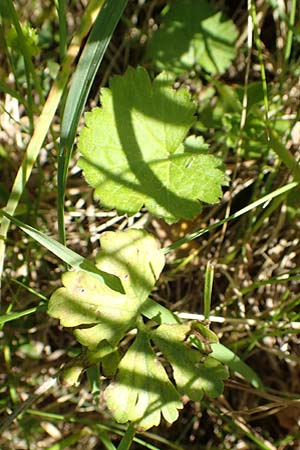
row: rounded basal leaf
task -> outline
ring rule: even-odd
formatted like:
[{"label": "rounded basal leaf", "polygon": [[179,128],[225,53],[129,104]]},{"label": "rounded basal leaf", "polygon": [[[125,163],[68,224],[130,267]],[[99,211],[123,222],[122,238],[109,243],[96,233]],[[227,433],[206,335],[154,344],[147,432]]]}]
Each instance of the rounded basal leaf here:
[{"label": "rounded basal leaf", "polygon": [[183,141],[194,122],[195,105],[186,89],[180,89],[176,91],[172,88],[172,82],[166,74],[161,74],[151,83],[147,72],[141,68],[135,69],[129,68],[124,76],[115,76],[110,82],[110,89],[102,89],[102,108],[96,108],[86,115],[86,127],[82,130],[79,140],[79,149],[82,155],[78,164],[83,170],[88,183],[95,188],[95,192],[104,207],[110,209],[115,208],[120,212],[135,214],[142,206],[146,206],[151,213],[173,223],[181,218],[192,218],[201,210],[199,200],[210,203],[217,202],[222,194],[221,185],[226,183],[226,178],[220,167],[220,160],[209,154],[206,146],[201,138],[190,137]]},{"label": "rounded basal leaf", "polygon": [[211,5],[205,0],[175,0],[170,6],[168,11],[163,15],[160,28],[154,34],[149,46],[148,53],[159,70],[166,70],[175,75],[192,69],[197,65],[211,74],[221,74],[225,72],[230,65],[236,54],[235,43],[238,33],[236,28],[233,22],[225,17],[221,12],[216,12]]},{"label": "rounded basal leaf", "polygon": [[143,230],[130,229],[125,231],[105,233],[102,238],[102,247],[96,259],[96,266],[101,270],[105,267],[108,273],[115,275],[119,278],[124,288],[125,295],[115,291],[86,272],[79,271],[65,273],[62,278],[64,286],[55,291],[49,300],[48,313],[53,317],[59,319],[62,325],[68,327],[77,327],[81,325],[94,325],[89,328],[80,328],[75,331],[75,336],[81,344],[90,347],[95,347],[101,341],[105,339],[112,345],[116,344],[134,324],[142,306],[147,299],[164,265],[164,256],[153,236]]}]

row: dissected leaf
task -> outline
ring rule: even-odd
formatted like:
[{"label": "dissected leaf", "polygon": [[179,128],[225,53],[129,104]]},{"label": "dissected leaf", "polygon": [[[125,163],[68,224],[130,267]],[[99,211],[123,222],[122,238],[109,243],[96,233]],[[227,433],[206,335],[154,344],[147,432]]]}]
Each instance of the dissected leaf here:
[{"label": "dissected leaf", "polygon": [[188,395],[193,401],[200,401],[205,393],[211,397],[218,397],[223,391],[223,379],[227,378],[228,374],[226,370],[218,361],[211,357],[202,354],[197,350],[184,343],[187,335],[191,330],[191,324],[161,324],[152,334],[152,339],[167,359],[171,365],[173,370],[173,374],[178,391],[182,394]]},{"label": "dissected leaf", "polygon": [[222,194],[221,185],[226,183],[226,178],[220,167],[220,159],[208,154],[208,149],[202,138],[191,136],[183,142],[195,120],[194,115],[196,107],[186,89],[173,90],[172,83],[167,74],[161,74],[151,83],[147,72],[141,68],[135,69],[129,68],[124,76],[113,77],[110,82],[110,89],[102,89],[102,108],[96,108],[86,115],[86,126],[81,133],[79,141],[79,149],[82,155],[78,165],[83,169],[88,183],[95,188],[95,192],[105,208],[116,208],[119,212],[136,213],[142,206],[146,206],[151,213],[172,223],[182,218],[193,218],[200,210],[200,201],[211,203],[217,202]]},{"label": "dissected leaf", "polygon": [[[187,395],[193,400],[200,401],[204,393],[214,397],[221,393],[223,386],[222,379],[226,377],[227,373],[221,364],[207,353],[211,352],[210,344],[218,341],[217,337],[199,324],[179,324],[172,315],[166,315],[163,309],[154,307],[148,297],[164,265],[164,255],[153,236],[141,229],[129,229],[125,231],[103,233],[101,240],[101,249],[96,259],[96,268],[116,277],[121,281],[125,294],[115,291],[89,273],[81,271],[65,273],[63,277],[64,286],[55,291],[49,302],[49,314],[54,317],[60,319],[62,325],[76,328],[74,333],[79,342],[89,348],[66,374],[68,381],[76,382],[85,366],[88,367],[88,373],[97,395],[99,390],[99,379],[98,372],[107,377],[116,376],[115,381],[111,383],[105,391],[108,406],[117,421],[121,423],[131,422],[144,430],[160,424],[161,417],[171,424],[178,418],[178,410],[183,407],[180,396]],[[137,327],[137,336],[122,358],[118,344],[128,331]],[[164,317],[176,323],[162,324],[151,330],[152,321],[144,325],[142,315],[149,317]],[[172,368],[174,374],[171,379],[156,355],[152,343],[156,345],[163,354],[165,364]],[[197,349],[197,338],[200,344]]]},{"label": "dissected leaf", "polygon": [[205,0],[175,0],[162,18],[161,26],[150,41],[149,54],[153,59],[155,64],[159,70],[166,70],[176,74],[191,70],[197,65],[211,74],[223,74],[230,65],[236,54],[234,44],[238,34],[236,27],[232,21],[225,18],[222,12],[215,12],[212,6]]},{"label": "dissected leaf", "polygon": [[113,413],[114,417],[118,422],[123,423],[130,421],[134,422],[140,427],[144,429],[159,425],[162,415],[169,423],[173,423],[178,417],[178,409],[182,408],[182,404],[178,393],[173,385],[170,381],[163,367],[156,357],[149,343],[149,336],[140,330],[135,340],[121,361],[118,374],[115,382],[108,387],[105,392],[108,406]]},{"label": "dissected leaf", "polygon": [[[151,331],[140,327],[136,338],[119,365],[116,381],[106,389],[106,395],[107,403],[117,421],[123,423],[130,421],[134,422],[140,427],[147,429],[160,423],[161,413],[170,424],[178,418],[178,409],[183,408],[179,399],[181,395],[188,395],[192,400],[200,401],[204,394],[215,397],[221,394],[223,390],[223,379],[227,377],[227,370],[214,358],[190,346],[184,342],[189,334],[193,332],[193,324],[164,324]],[[150,341],[155,343],[162,352],[168,364],[172,367],[176,387],[169,378],[165,370],[157,358],[151,346]],[[208,339],[216,340],[215,335],[205,333]]]},{"label": "dissected leaf", "polygon": [[129,328],[135,325],[136,318],[140,309],[151,291],[164,265],[164,257],[154,238],[144,230],[131,229],[121,232],[106,232],[101,239],[102,248],[96,259],[96,265],[101,271],[104,266],[108,272],[119,277],[125,290],[125,295],[113,290],[87,273],[79,271],[64,273],[63,278],[64,287],[60,288],[54,292],[50,299],[48,313],[53,317],[58,318],[63,326],[72,327],[83,325],[94,324],[94,326],[75,330],[75,335],[79,342],[90,347],[96,347],[104,338],[113,346],[121,339]]}]

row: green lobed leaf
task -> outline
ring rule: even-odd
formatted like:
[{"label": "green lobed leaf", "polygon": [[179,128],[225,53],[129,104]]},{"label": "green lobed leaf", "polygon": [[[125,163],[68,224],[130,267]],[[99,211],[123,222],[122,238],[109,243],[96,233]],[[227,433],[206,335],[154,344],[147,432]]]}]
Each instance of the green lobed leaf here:
[{"label": "green lobed leaf", "polygon": [[181,394],[188,395],[192,401],[200,401],[205,393],[211,397],[218,397],[223,391],[223,379],[228,377],[228,371],[215,359],[210,356],[204,355],[197,350],[189,346],[184,342],[187,336],[191,331],[191,324],[163,324],[153,331],[151,338],[162,352],[172,366],[174,379],[178,390]]},{"label": "green lobed leaf", "polygon": [[[116,380],[105,391],[108,406],[118,422],[123,423],[131,421],[143,429],[147,429],[160,423],[161,415],[170,423],[174,422],[178,416],[178,410],[183,407],[179,400],[181,395],[188,395],[192,400],[200,401],[204,394],[215,397],[221,394],[223,390],[223,379],[228,376],[227,370],[214,358],[205,352],[200,351],[184,342],[193,330],[194,324],[164,324],[155,329],[151,330],[139,322],[137,337],[122,359],[119,365]],[[176,386],[172,382],[157,357],[152,347],[151,342],[157,345],[165,357],[164,363],[171,366]],[[208,341],[216,342],[217,338],[212,332],[207,333],[205,329],[205,336]],[[197,331],[202,333],[203,329]]]},{"label": "green lobed leaf", "polygon": [[201,137],[190,136],[184,141],[189,130],[195,120],[194,115],[196,107],[187,90],[183,88],[176,91],[172,88],[172,80],[166,73],[161,74],[151,83],[147,72],[141,68],[135,69],[129,68],[123,76],[114,76],[110,82],[110,89],[102,89],[102,108],[96,108],[86,115],[86,127],[82,130],[79,140],[79,149],[82,155],[78,164],[83,170],[88,183],[95,188],[95,193],[101,200],[103,206],[108,209],[116,208],[120,212],[135,213],[144,206],[153,214],[171,223],[183,218],[192,219],[200,210],[200,201],[211,203],[217,202],[222,194],[221,185],[227,183],[227,179],[220,167],[221,161],[208,153],[208,148]]},{"label": "green lobed leaf", "polygon": [[135,340],[121,361],[115,383],[110,384],[105,393],[108,407],[112,412],[117,422],[124,423],[130,421],[134,422],[141,428],[145,430],[160,424],[161,414],[169,423],[173,423],[178,417],[178,409],[182,409],[182,405],[179,395],[174,386],[170,381],[162,365],[157,359],[155,354],[150,346],[148,334],[140,330],[139,331]]},{"label": "green lobed leaf", "polygon": [[[63,277],[64,286],[55,291],[51,297],[48,311],[51,316],[60,319],[62,325],[75,327],[75,336],[79,342],[88,347],[82,358],[73,365],[74,369],[67,374],[70,382],[76,381],[85,365],[91,368],[93,382],[97,382],[96,393],[99,386],[98,379],[93,370],[94,365],[106,377],[116,376],[115,381],[111,383],[105,391],[108,406],[117,421],[121,423],[132,422],[133,425],[145,430],[160,424],[162,416],[168,423],[173,423],[178,417],[178,410],[183,407],[180,396],[187,395],[193,400],[200,401],[204,393],[214,397],[220,394],[223,389],[222,379],[227,376],[227,372],[217,360],[209,355],[212,343],[218,342],[217,337],[200,324],[194,323],[184,324],[176,323],[176,319],[172,314],[165,314],[163,307],[156,308],[153,301],[149,301],[148,297],[164,265],[164,255],[153,236],[141,229],[129,229],[125,231],[103,233],[101,240],[101,250],[96,258],[96,268],[119,279],[124,289],[124,294],[112,289],[91,274],[81,271],[65,273]],[[122,358],[118,343],[132,328],[137,328],[137,336]],[[144,326],[142,318],[145,315],[159,321],[168,319],[175,323],[166,323],[151,330],[152,320]],[[164,361],[173,371],[172,380],[157,357],[153,344],[163,353]]]},{"label": "green lobed leaf", "polygon": [[100,341],[107,340],[113,347],[123,337],[127,330],[134,326],[141,307],[148,297],[164,265],[164,257],[154,238],[144,230],[130,229],[120,232],[106,232],[101,239],[102,248],[96,259],[96,267],[101,270],[104,266],[109,273],[116,276],[121,280],[125,293],[123,294],[112,289],[88,273],[80,271],[65,273],[62,279],[64,286],[53,293],[49,302],[48,313],[53,317],[59,319],[62,325],[68,327],[77,327],[81,325],[93,325],[92,327],[75,330],[75,336],[80,343],[89,347],[97,347]]},{"label": "green lobed leaf", "polygon": [[175,0],[171,5],[168,11],[163,15],[160,28],[154,34],[149,46],[148,55],[151,56],[155,64],[159,70],[166,70],[176,74],[191,70],[198,65],[210,74],[221,74],[225,72],[230,65],[236,54],[236,51],[234,46],[238,33],[233,21],[228,19],[220,12],[215,12],[212,6],[205,0]]}]

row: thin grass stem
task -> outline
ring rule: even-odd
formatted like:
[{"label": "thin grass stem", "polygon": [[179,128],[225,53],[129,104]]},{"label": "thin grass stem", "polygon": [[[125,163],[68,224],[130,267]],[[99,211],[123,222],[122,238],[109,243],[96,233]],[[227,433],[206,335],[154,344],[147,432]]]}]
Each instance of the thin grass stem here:
[{"label": "thin grass stem", "polygon": [[128,0],[107,1],[101,0],[100,4],[101,8],[95,22],[75,72],[65,106],[61,127],[61,134],[58,163],[58,228],[60,241],[65,245],[64,207],[64,203],[66,186],[69,163],[79,122],[83,109],[94,79],[116,26],[123,12]]},{"label": "thin grass stem", "polygon": [[[297,4],[296,0],[291,0],[291,6],[289,20],[289,24],[287,37],[284,56],[284,61],[286,64],[284,65],[284,69],[285,69],[291,54],[292,43],[293,41],[294,29],[296,10],[296,4]],[[283,73],[283,78],[284,76],[284,70]]]},{"label": "thin grass stem", "polygon": [[211,304],[211,300],[213,284],[214,276],[214,267],[213,265],[209,260],[206,267],[205,279],[204,292],[204,316],[205,320],[209,320]]},{"label": "thin grass stem", "polygon": [[264,196],[258,200],[243,208],[228,217],[213,224],[203,229],[187,235],[183,238],[178,240],[169,246],[164,248],[164,253],[168,253],[191,241],[198,238],[207,233],[222,225],[226,222],[233,220],[249,212],[255,208],[264,204],[268,203],[275,198],[283,194],[288,192],[298,186],[299,182],[292,182]]}]

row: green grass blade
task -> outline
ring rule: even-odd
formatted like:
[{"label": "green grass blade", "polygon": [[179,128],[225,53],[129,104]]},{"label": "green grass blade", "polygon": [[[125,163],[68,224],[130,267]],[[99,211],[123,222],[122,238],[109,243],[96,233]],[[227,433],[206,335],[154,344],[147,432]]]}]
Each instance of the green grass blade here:
[{"label": "green grass blade", "polygon": [[[285,69],[291,54],[292,43],[293,39],[295,19],[296,13],[296,8],[297,4],[296,0],[292,0],[291,3],[290,10],[290,14],[288,26],[288,31],[285,49],[284,58],[285,63],[284,68]],[[283,76],[285,71],[284,69],[283,74]]]},{"label": "green grass blade", "polygon": [[118,447],[118,450],[129,450],[132,444],[133,439],[135,435],[136,431],[133,424],[131,423],[130,423]]},{"label": "green grass blade", "polygon": [[[280,140],[275,130],[270,126],[269,113],[268,88],[263,57],[263,53],[257,21],[255,2],[251,1],[251,14],[254,27],[255,41],[257,48],[261,71],[261,78],[264,96],[264,117],[268,139],[269,139],[270,147],[275,151],[279,158],[293,174],[295,181],[300,181],[300,167],[298,162],[297,162],[292,154]],[[285,61],[283,72],[285,69],[287,61],[286,59],[290,54],[290,50],[292,35],[293,31],[289,27],[288,36],[288,40],[286,48]],[[290,20],[290,24],[293,25],[295,12],[294,9],[295,4],[292,8]]]},{"label": "green grass blade", "polygon": [[260,38],[260,32],[259,34],[258,24],[255,4],[253,0],[250,0],[250,11],[254,29],[254,33],[255,43],[257,48],[258,54],[258,58],[260,63],[261,77],[263,91],[264,103],[264,108],[266,131],[268,138],[269,136],[270,125],[269,116],[269,108],[268,93],[268,89],[264,64],[262,46]]},{"label": "green grass blade", "polygon": [[[83,17],[79,30],[73,38],[63,63],[61,71],[55,81],[49,93],[47,100],[39,117],[36,123],[35,129],[27,148],[21,165],[15,178],[11,192],[5,211],[10,215],[14,215],[18,204],[34,165],[52,122],[53,118],[61,100],[64,90],[70,74],[73,62],[80,48],[82,41],[90,29],[99,10],[98,0],[90,1]],[[5,243],[10,223],[10,221],[7,217],[3,217],[0,227],[0,289],[4,264],[5,252]]]},{"label": "green grass blade", "polygon": [[4,83],[0,80],[0,92],[2,92],[11,96],[15,98],[22,104],[26,107],[27,103],[24,97],[23,97],[17,92]]},{"label": "green grass blade", "polygon": [[66,0],[57,0],[58,2],[57,7],[59,22],[59,45],[60,57],[61,61],[62,61],[66,53],[67,45],[67,32],[66,11]]},{"label": "green grass blade", "polygon": [[10,278],[10,281],[21,287],[26,290],[33,295],[37,297],[44,302],[48,300],[48,298],[42,294],[19,280],[18,280],[14,278]]},{"label": "green grass blade", "polygon": [[293,39],[293,37],[297,38],[299,31],[295,27],[295,21],[297,1],[295,0],[291,0],[289,17],[285,16],[285,23],[287,27],[288,31],[286,37],[284,49],[284,60],[282,66],[280,80],[280,89],[282,98],[284,94],[284,85],[289,67],[289,61],[291,54]]},{"label": "green grass blade", "polygon": [[206,268],[205,278],[204,293],[204,316],[206,320],[209,320],[210,311],[211,303],[212,290],[213,286],[214,274],[214,267],[212,263],[208,261]]},{"label": "green grass blade", "polygon": [[89,434],[87,430],[85,428],[79,432],[72,434],[47,448],[49,449],[47,450],[63,450],[69,448],[74,445],[79,443],[80,439]]},{"label": "green grass blade", "polygon": [[100,10],[75,72],[67,99],[62,120],[60,146],[58,162],[58,225],[60,241],[65,243],[64,214],[64,203],[67,174],[70,159],[73,145],[77,130],[79,120],[95,76],[106,50],[116,26],[123,12],[128,0],[106,0],[105,4]]},{"label": "green grass blade", "polygon": [[293,155],[290,150],[287,149],[285,145],[281,142],[280,138],[274,129],[271,129],[269,139],[270,137],[270,144],[271,148],[275,151],[279,158],[291,172],[293,176],[295,181],[300,181],[300,166]]},{"label": "green grass blade", "polygon": [[250,447],[255,448],[262,450],[277,450],[278,446],[276,449],[269,441],[263,440],[263,438],[254,432],[253,427],[252,429],[246,424],[244,420],[237,417],[233,418],[224,414],[223,413],[222,417],[226,425],[225,424],[226,429],[230,430],[234,434],[238,429],[238,432],[245,436],[256,444],[256,447]]},{"label": "green grass blade", "polygon": [[115,276],[99,270],[92,262],[86,259],[57,241],[32,227],[20,221],[19,220],[3,211],[0,211],[0,214],[2,214],[27,234],[58,257],[67,264],[75,269],[87,272],[99,280],[100,282],[104,283],[113,289],[120,292],[124,292],[120,280]]},{"label": "green grass blade", "polygon": [[103,432],[98,434],[99,438],[104,446],[106,450],[117,450],[113,443],[112,442],[109,438],[106,432]]},{"label": "green grass blade", "polygon": [[16,320],[24,316],[26,316],[37,312],[38,311],[43,311],[46,309],[44,305],[38,305],[40,306],[29,308],[29,309],[18,312],[11,313],[2,315],[0,317],[0,326],[1,326],[8,322]]},{"label": "green grass blade", "polygon": [[212,352],[210,355],[222,363],[227,365],[232,371],[239,374],[256,388],[264,391],[264,386],[261,380],[254,370],[243,361],[233,352],[229,349],[220,343],[216,344],[211,344]]}]

